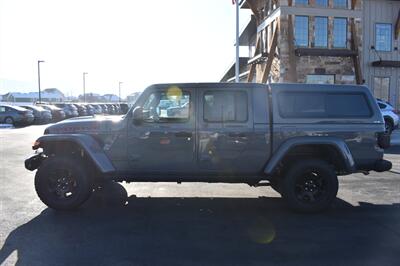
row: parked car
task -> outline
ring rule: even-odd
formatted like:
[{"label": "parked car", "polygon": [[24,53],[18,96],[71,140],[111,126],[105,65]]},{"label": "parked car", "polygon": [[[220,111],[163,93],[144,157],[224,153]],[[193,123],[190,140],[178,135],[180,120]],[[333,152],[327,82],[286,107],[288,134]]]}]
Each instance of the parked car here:
[{"label": "parked car", "polygon": [[26,109],[18,106],[4,105],[0,105],[0,123],[2,123],[11,124],[15,126],[18,125],[25,125],[32,124],[34,120],[34,116],[32,111]]},{"label": "parked car", "polygon": [[103,114],[109,114],[108,106],[105,104],[100,104],[100,105],[102,109]]},{"label": "parked car", "polygon": [[79,116],[78,109],[72,104],[61,103],[57,103],[53,105],[63,109],[64,113],[65,111],[66,118],[76,117]]},{"label": "parked car", "polygon": [[86,108],[86,112],[88,116],[91,116],[95,114],[95,110],[94,106],[93,106],[90,104],[84,104],[85,108]]},{"label": "parked car", "polygon": [[71,104],[76,107],[78,112],[79,116],[86,116],[88,115],[86,106],[82,104],[78,103],[74,103],[76,104]]},{"label": "parked car", "polygon": [[64,111],[60,108],[53,105],[39,105],[45,109],[50,111],[51,112],[53,121],[60,121],[65,119],[66,117],[66,115]]},{"label": "parked car", "polygon": [[[383,172],[391,169],[391,162],[383,159],[384,151],[390,144],[390,135],[385,132],[384,121],[376,101],[367,87],[351,85],[290,84],[280,83],[269,84],[235,83],[209,83],[205,84],[163,84],[151,86],[144,91],[126,116],[99,118],[90,117],[77,120],[67,120],[48,127],[43,136],[36,140],[33,150],[43,149],[42,153],[38,153],[24,162],[28,170],[36,170],[35,185],[39,197],[48,207],[64,210],[77,208],[87,200],[93,191],[94,183],[106,180],[137,182],[210,182],[243,183],[253,186],[270,186],[283,196],[288,206],[298,211],[309,212],[321,211],[329,207],[335,199],[338,191],[338,175],[348,175],[352,173],[374,171]],[[161,100],[168,100],[172,102],[171,106],[179,105],[183,99],[191,106],[183,118],[183,112],[178,115],[157,111]],[[171,97],[170,89],[173,85],[177,97]]]},{"label": "parked car", "polygon": [[32,111],[35,118],[34,121],[34,123],[38,123],[39,124],[44,123],[48,123],[52,120],[52,116],[51,111],[47,110],[40,106],[28,105],[30,106],[20,106],[24,108]]},{"label": "parked car", "polygon": [[393,106],[389,103],[380,99],[376,99],[379,107],[381,111],[385,122],[385,126],[386,132],[390,133],[395,129],[399,127],[399,118],[398,114],[395,113],[395,110]]},{"label": "parked car", "polygon": [[108,114],[113,115],[117,114],[116,108],[115,108],[113,104],[107,103],[109,104],[105,104],[107,105]]},{"label": "parked car", "polygon": [[98,104],[91,104],[91,105],[94,109],[94,114],[99,114],[99,115],[103,113],[102,107]]}]

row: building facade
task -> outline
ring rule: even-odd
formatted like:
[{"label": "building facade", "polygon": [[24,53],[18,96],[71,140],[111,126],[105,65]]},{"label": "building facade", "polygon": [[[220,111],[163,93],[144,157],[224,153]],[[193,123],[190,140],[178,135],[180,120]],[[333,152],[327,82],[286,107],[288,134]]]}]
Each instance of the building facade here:
[{"label": "building facade", "polygon": [[248,45],[249,56],[247,81],[260,82],[299,82],[322,83],[362,83],[362,77],[360,59],[362,52],[362,26],[361,22],[362,10],[360,0],[349,1],[345,0],[246,0],[242,5],[242,9],[251,9],[255,22],[256,27],[247,27],[241,32],[240,45]]}]

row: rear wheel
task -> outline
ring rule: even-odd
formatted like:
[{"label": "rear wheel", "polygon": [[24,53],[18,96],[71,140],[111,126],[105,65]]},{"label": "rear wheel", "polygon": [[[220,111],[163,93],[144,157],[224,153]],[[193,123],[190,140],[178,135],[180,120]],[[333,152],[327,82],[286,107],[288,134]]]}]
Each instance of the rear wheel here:
[{"label": "rear wheel", "polygon": [[90,177],[86,172],[82,163],[72,158],[66,157],[50,157],[44,161],[37,171],[35,178],[35,188],[38,195],[42,202],[51,208],[59,210],[70,210],[78,208],[81,205],[88,199],[92,191],[92,182]]},{"label": "rear wheel", "polygon": [[290,207],[295,210],[303,212],[316,212],[321,211],[329,207],[336,197],[338,189],[338,179],[333,167],[323,160],[313,159],[299,161],[293,164],[284,177],[282,181],[282,194]]}]

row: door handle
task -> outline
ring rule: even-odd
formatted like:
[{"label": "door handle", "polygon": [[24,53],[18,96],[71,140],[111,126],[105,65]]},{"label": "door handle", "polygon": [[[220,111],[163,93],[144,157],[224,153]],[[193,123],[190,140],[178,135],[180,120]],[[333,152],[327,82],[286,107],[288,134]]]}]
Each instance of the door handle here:
[{"label": "door handle", "polygon": [[179,137],[186,138],[190,138],[192,137],[192,133],[190,132],[178,132],[174,134],[176,135],[174,136]]},{"label": "door handle", "polygon": [[229,133],[228,136],[234,138],[244,138],[248,136],[244,133]]}]

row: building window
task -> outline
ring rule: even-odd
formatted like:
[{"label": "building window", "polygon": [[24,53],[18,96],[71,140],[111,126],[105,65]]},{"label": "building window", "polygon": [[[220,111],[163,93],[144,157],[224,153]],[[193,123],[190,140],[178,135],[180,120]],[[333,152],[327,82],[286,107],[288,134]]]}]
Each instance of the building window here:
[{"label": "building window", "polygon": [[388,77],[374,77],[374,83],[373,81],[374,91],[374,95],[375,97],[385,101],[389,101],[389,94],[390,82],[390,78]]},{"label": "building window", "polygon": [[296,46],[308,47],[308,39],[309,25],[309,21],[307,16],[296,16],[295,19],[295,40]]},{"label": "building window", "polygon": [[300,6],[308,5],[308,0],[295,0],[295,5],[302,5]]},{"label": "building window", "polygon": [[333,7],[336,8],[346,8],[348,7],[348,3],[347,0],[333,0]]},{"label": "building window", "polygon": [[315,6],[322,7],[327,7],[328,5],[328,0],[315,0]]},{"label": "building window", "polygon": [[315,17],[315,29],[314,33],[315,37],[315,47],[327,47],[328,39],[328,18],[326,17]]},{"label": "building window", "polygon": [[347,46],[347,19],[345,18],[334,18],[333,25],[333,47],[336,48],[346,48]]},{"label": "building window", "polygon": [[376,23],[375,26],[375,49],[378,51],[391,51],[392,39],[392,25],[387,23]]},{"label": "building window", "polygon": [[335,75],[325,75],[309,74],[311,75],[307,75],[306,79],[306,83],[313,84],[334,84],[335,82]]}]

